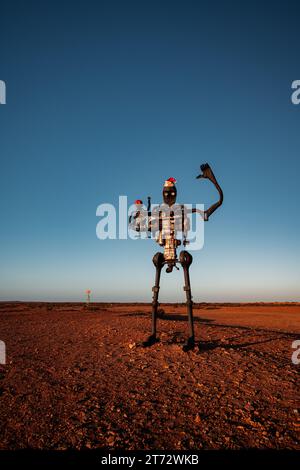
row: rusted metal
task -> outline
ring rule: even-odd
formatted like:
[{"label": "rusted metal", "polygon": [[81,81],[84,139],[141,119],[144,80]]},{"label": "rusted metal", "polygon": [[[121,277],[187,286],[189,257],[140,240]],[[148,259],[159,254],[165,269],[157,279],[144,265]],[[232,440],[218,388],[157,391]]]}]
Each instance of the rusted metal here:
[{"label": "rusted metal", "polygon": [[[164,253],[158,252],[153,256],[153,263],[156,269],[155,284],[152,289],[153,293],[152,304],[152,329],[151,334],[143,344],[145,348],[152,345],[159,341],[157,335],[158,299],[160,287],[160,280],[162,268],[166,265],[166,273],[172,272],[174,267],[178,269],[177,264],[181,265],[183,269],[185,282],[184,289],[186,296],[186,303],[189,327],[189,337],[182,350],[187,351],[194,348],[195,342],[193,312],[193,306],[189,270],[193,260],[192,255],[184,249],[177,258],[177,249],[182,243],[183,247],[188,243],[184,234],[183,241],[176,239],[176,224],[180,218],[179,225],[183,234],[188,230],[186,211],[183,205],[175,205],[177,196],[176,181],[174,178],[169,178],[165,183],[163,189],[163,204],[159,206],[159,211],[151,211],[151,202],[149,196],[147,210],[143,213],[138,205],[138,212],[129,218],[130,223],[135,222],[134,229],[140,232],[140,227],[145,225],[144,220],[147,216],[148,228],[148,233],[157,231],[156,242],[164,248]],[[215,176],[208,163],[201,165],[201,174],[197,176],[197,179],[209,179],[215,186],[219,194],[219,200],[203,212],[193,208],[190,212],[200,212],[204,220],[208,221],[210,217],[223,202],[223,192]]]}]

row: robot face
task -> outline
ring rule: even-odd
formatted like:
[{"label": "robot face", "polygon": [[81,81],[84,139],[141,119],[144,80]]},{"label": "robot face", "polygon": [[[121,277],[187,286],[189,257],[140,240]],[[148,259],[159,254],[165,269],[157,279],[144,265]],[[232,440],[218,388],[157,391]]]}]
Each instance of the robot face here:
[{"label": "robot face", "polygon": [[171,206],[175,204],[176,200],[177,192],[175,185],[171,187],[164,187],[163,190],[163,199],[164,203],[171,207]]}]

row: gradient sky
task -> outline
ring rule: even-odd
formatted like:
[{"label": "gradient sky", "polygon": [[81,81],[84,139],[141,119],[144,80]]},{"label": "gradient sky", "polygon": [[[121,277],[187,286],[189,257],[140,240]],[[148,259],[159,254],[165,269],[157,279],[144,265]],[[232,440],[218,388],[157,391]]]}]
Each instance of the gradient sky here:
[{"label": "gradient sky", "polygon": [[[85,288],[92,288],[92,299],[100,301],[150,301],[154,274],[151,258],[159,248],[154,241],[101,241],[96,238],[96,207],[103,202],[117,203],[119,195],[127,195],[129,201],[151,195],[154,202],[160,202],[163,181],[172,175],[177,178],[178,202],[211,203],[218,197],[210,182],[195,179],[201,163],[209,161],[224,191],[224,204],[205,225],[205,244],[203,250],[193,253],[194,261],[191,268],[192,290],[195,301],[299,301],[300,267],[299,233],[300,107],[291,103],[291,82],[300,78],[299,46],[300,42],[299,9],[296,2],[261,2],[139,1],[13,1],[0,2],[0,77],[7,85],[7,104],[0,106],[1,177],[0,186],[0,300],[83,300]],[[161,301],[184,301],[182,271],[162,276]]]}]

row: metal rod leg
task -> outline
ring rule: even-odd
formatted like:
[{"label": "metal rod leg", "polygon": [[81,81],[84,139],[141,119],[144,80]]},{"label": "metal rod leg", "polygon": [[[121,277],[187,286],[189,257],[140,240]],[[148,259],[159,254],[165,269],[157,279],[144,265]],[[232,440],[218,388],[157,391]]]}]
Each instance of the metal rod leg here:
[{"label": "metal rod leg", "polygon": [[153,293],[152,306],[152,336],[156,337],[157,329],[156,327],[157,323],[157,313],[159,302],[158,304],[158,299],[160,284],[160,278],[162,266],[157,266],[156,269],[155,284],[152,289]]},{"label": "metal rod leg", "polygon": [[156,336],[157,330],[156,325],[157,327],[157,318],[158,304],[159,306],[158,299],[160,285],[160,281],[161,271],[164,264],[164,259],[163,254],[159,252],[153,258],[153,262],[156,268],[155,284],[152,289],[153,293],[152,302],[152,329],[151,336],[143,343],[144,347],[150,346],[157,342],[158,340]]},{"label": "metal rod leg", "polygon": [[189,268],[192,262],[192,256],[186,251],[182,251],[180,254],[180,261],[183,268],[185,284],[184,289],[186,293],[186,301],[188,318],[189,328],[189,337],[187,342],[184,346],[182,350],[187,351],[194,348],[195,342],[194,330],[193,309],[193,305],[191,291],[189,271]]},{"label": "metal rod leg", "polygon": [[186,301],[188,317],[189,325],[189,340],[191,337],[194,341],[194,331],[193,310],[193,304],[192,299],[190,282],[189,269],[188,267],[184,266],[183,268],[184,272],[185,284],[184,289],[186,293]]}]

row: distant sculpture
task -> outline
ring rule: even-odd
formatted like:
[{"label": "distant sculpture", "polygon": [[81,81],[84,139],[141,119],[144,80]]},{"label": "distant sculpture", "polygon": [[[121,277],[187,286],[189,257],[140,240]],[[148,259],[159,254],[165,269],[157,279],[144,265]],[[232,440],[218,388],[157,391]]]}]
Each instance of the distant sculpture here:
[{"label": "distant sculpture", "polygon": [[87,296],[86,303],[87,306],[91,305],[90,304],[90,300],[91,290],[89,289],[88,288],[85,292]]}]

